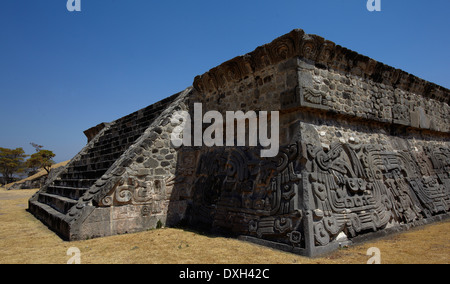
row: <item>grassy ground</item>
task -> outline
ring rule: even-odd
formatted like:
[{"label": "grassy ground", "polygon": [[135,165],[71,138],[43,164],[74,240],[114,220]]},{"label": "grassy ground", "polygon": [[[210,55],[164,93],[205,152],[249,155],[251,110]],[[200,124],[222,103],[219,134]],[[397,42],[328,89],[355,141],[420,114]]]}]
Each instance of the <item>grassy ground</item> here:
[{"label": "grassy ground", "polygon": [[371,258],[365,254],[370,247],[376,247],[381,250],[381,263],[450,263],[450,222],[439,223],[423,227],[401,234],[391,236],[384,239],[338,251],[322,258],[312,259],[278,251],[233,239],[203,235],[193,232],[170,228],[155,230],[139,233],[75,242],[64,242],[39,221],[26,211],[28,200],[37,190],[26,190],[8,191],[0,188],[0,264],[7,263],[48,263],[63,264],[67,262],[71,256],[67,256],[67,250],[71,247],[77,247],[81,252],[81,263],[113,263],[198,264],[296,264],[309,263],[334,264],[347,263],[364,264]]}]

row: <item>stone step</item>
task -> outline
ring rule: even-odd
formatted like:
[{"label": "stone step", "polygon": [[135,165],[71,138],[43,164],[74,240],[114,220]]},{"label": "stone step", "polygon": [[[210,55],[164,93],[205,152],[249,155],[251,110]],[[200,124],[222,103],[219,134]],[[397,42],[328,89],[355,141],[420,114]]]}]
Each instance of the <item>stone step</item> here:
[{"label": "stone step", "polygon": [[124,153],[122,152],[116,152],[114,153],[110,153],[105,155],[94,157],[81,157],[79,161],[74,161],[72,165],[71,164],[71,168],[76,168],[74,167],[81,166],[91,164],[106,163],[110,163],[117,160]]},{"label": "stone step", "polygon": [[95,183],[97,179],[59,179],[54,181],[54,186],[66,187],[75,188],[84,188],[88,189],[89,188]]},{"label": "stone step", "polygon": [[69,225],[65,220],[65,215],[46,204],[42,203],[37,200],[30,200],[29,203],[28,211],[32,214],[47,226],[58,233],[63,239],[69,239],[69,231],[70,229]]},{"label": "stone step", "polygon": [[141,132],[143,128],[147,128],[149,126],[145,124],[145,125],[133,127],[134,128],[129,128],[125,129],[122,131],[120,131],[113,135],[113,134],[106,135],[105,138],[101,137],[98,140],[95,144],[95,145],[99,146],[108,145],[114,142],[120,141],[125,138],[135,135],[136,135]]},{"label": "stone step", "polygon": [[48,205],[54,209],[65,215],[67,214],[67,213],[73,206],[77,204],[77,200],[58,195],[56,195],[48,193],[40,193],[38,199],[39,202]]},{"label": "stone step", "polygon": [[104,168],[106,169],[92,170],[90,171],[86,169],[85,171],[77,171],[69,172],[65,173],[62,177],[64,179],[99,179],[108,169],[109,168]]},{"label": "stone step", "polygon": [[76,201],[77,200],[83,196],[84,194],[88,189],[89,188],[78,188],[70,187],[56,186],[52,185],[54,186],[49,186],[47,189],[47,193],[54,195],[56,195],[72,199]]},{"label": "stone step", "polygon": [[114,157],[120,156],[122,154],[128,149],[128,145],[123,145],[119,146],[112,146],[109,148],[101,150],[92,149],[86,154],[82,156],[81,155],[80,161],[82,161],[100,159],[104,156],[107,155]]},{"label": "stone step", "polygon": [[109,167],[118,159],[110,159],[108,160],[99,161],[95,161],[89,162],[90,161],[85,161],[84,164],[80,164],[76,166],[72,166],[71,169],[73,169],[73,172],[79,171],[80,169],[83,171],[91,171],[101,169],[109,169]]}]

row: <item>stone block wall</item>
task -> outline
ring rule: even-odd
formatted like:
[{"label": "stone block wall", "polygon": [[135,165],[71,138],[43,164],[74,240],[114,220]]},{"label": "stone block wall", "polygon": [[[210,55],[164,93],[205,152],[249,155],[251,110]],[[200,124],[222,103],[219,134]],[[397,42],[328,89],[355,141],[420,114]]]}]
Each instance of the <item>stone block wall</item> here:
[{"label": "stone block wall", "polygon": [[195,182],[192,186],[193,197],[191,210],[188,216],[191,224],[206,226],[214,230],[240,235],[243,239],[310,256],[316,256],[371,236],[377,236],[447,217],[450,206],[449,170],[450,162],[450,111],[448,90],[343,48],[314,35],[306,35],[300,30],[296,30],[248,54],[231,60],[196,78],[194,82],[195,91],[190,101],[203,103],[207,110],[230,111],[280,111],[280,153],[274,160],[259,157],[259,147],[235,147],[190,149],[191,155],[197,158]]}]

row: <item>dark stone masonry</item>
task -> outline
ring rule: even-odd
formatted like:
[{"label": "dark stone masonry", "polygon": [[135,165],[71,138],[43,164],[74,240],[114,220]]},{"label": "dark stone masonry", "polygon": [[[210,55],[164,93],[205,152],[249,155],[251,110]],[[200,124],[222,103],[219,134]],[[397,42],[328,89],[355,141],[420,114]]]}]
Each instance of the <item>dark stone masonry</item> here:
[{"label": "dark stone masonry", "polygon": [[[102,123],[86,131],[88,143],[57,176],[49,180],[29,201],[29,211],[65,240],[79,240],[142,231],[162,225],[200,227],[235,236],[245,240],[308,256],[315,256],[335,250],[339,247],[448,218],[450,207],[450,98],[448,89],[426,81],[337,45],[318,36],[305,34],[302,30],[295,30],[245,55],[237,57],[195,78],[193,86],[162,101],[110,123]],[[204,112],[214,110],[224,115],[226,111],[279,111],[280,127],[280,151],[276,158],[260,158],[261,147],[174,147],[170,138],[174,128],[181,124],[177,111],[193,112],[193,103],[202,103]]]}]

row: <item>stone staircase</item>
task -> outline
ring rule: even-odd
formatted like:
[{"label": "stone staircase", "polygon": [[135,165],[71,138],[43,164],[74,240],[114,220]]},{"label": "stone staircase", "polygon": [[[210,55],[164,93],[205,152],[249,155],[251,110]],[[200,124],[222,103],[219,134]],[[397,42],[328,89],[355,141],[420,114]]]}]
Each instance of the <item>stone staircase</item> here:
[{"label": "stone staircase", "polygon": [[71,220],[67,215],[71,208],[74,207],[83,196],[108,170],[135,142],[144,132],[161,114],[174,100],[178,95],[174,95],[159,102],[117,120],[109,124],[104,124],[104,127],[88,144],[66,167],[54,180],[47,184],[36,194],[29,201],[29,211],[55,232],[65,239],[69,238],[68,234]]}]

